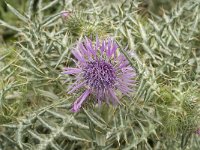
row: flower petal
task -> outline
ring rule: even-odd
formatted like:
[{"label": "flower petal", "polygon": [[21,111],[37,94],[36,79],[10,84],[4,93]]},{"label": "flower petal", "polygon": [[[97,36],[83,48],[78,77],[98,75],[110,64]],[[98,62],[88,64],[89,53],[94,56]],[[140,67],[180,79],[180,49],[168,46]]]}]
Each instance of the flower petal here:
[{"label": "flower petal", "polygon": [[99,46],[100,48],[100,43],[97,35],[96,38],[96,42],[95,47],[96,45],[95,50],[98,51]]},{"label": "flower petal", "polygon": [[116,49],[117,51],[118,46],[114,41],[112,47],[111,52],[111,56],[114,54],[116,54]]},{"label": "flower petal", "polygon": [[90,90],[86,90],[74,103],[72,108],[71,111],[76,112],[80,110],[78,109],[80,109],[82,104],[86,99],[89,95],[90,94]]},{"label": "flower petal", "polygon": [[102,56],[103,54],[103,53],[105,50],[105,40],[104,42],[103,40],[102,45],[100,49]]},{"label": "flower petal", "polygon": [[90,60],[91,62],[93,60],[92,55],[88,50],[83,44],[82,42],[79,46],[84,56]]},{"label": "flower petal", "polygon": [[106,54],[109,59],[111,57],[111,53],[110,50],[111,52],[111,48],[112,40],[111,39],[108,39],[107,48]]},{"label": "flower petal", "polygon": [[72,53],[76,59],[80,61],[81,62],[85,62],[85,61],[84,57],[82,57],[80,52],[77,50],[73,50]]},{"label": "flower petal", "polygon": [[115,94],[113,90],[114,89],[109,88],[111,89],[108,89],[108,91],[111,97],[111,100],[114,106],[115,105],[120,102],[119,101],[119,100]]},{"label": "flower petal", "polygon": [[124,94],[128,95],[129,93],[135,91],[133,89],[129,88],[130,87],[123,85],[125,86],[120,85],[116,85],[117,90],[118,89]]},{"label": "flower petal", "polygon": [[84,55],[89,55],[88,51],[86,49],[83,44],[84,43],[80,43],[79,46],[80,50],[82,51]]},{"label": "flower petal", "polygon": [[79,68],[64,68],[65,71],[62,72],[65,74],[76,74],[81,72],[83,70]]},{"label": "flower petal", "polygon": [[71,89],[68,93],[68,94],[72,94],[71,93],[85,85],[86,81],[83,82],[78,84]]},{"label": "flower petal", "polygon": [[96,52],[93,48],[92,45],[92,41],[90,39],[86,38],[86,42],[84,42],[85,46],[87,49],[87,51],[88,49],[90,53],[94,55],[92,56],[96,56]]}]

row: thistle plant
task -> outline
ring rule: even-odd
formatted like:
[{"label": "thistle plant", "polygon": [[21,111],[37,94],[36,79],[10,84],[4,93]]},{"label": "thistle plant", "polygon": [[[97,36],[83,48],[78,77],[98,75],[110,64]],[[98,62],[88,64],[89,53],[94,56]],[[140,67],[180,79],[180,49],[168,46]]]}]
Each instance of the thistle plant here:
[{"label": "thistle plant", "polygon": [[[199,51],[199,32],[200,28],[199,11],[200,4],[198,0],[182,1],[176,1],[169,10],[162,9],[162,13],[157,14],[151,9],[156,7],[154,1],[146,8],[140,8],[144,1],[137,0],[113,1],[106,2],[94,0],[72,1],[58,1],[31,0],[26,6],[26,11],[21,11],[7,3],[8,10],[13,13],[20,22],[19,26],[0,20],[0,25],[15,31],[17,40],[8,45],[1,46],[0,53],[0,149],[7,150],[31,150],[36,149],[40,150],[99,149],[107,150],[114,149],[132,150],[175,149],[191,150],[199,149],[200,139],[198,133],[200,124],[199,65],[200,56]],[[63,11],[72,13],[64,20],[62,15]],[[116,102],[118,105],[108,105]],[[137,69],[137,79],[135,74]]]}]

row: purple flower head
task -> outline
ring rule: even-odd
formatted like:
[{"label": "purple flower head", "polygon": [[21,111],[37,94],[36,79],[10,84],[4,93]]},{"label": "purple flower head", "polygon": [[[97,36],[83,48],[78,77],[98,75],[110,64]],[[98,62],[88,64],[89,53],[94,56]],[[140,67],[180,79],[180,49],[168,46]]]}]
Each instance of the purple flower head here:
[{"label": "purple flower head", "polygon": [[197,129],[195,133],[199,135],[200,135],[200,128],[198,129]]},{"label": "purple flower head", "polygon": [[61,13],[61,17],[65,20],[70,16],[70,12],[68,11],[62,11]]},{"label": "purple flower head", "polygon": [[82,103],[86,100],[89,95],[94,95],[99,105],[105,100],[109,105],[111,101],[114,105],[120,102],[117,96],[117,93],[121,92],[122,94],[129,95],[133,90],[135,83],[134,79],[136,75],[135,69],[130,66],[128,61],[124,55],[117,52],[118,45],[110,38],[107,39],[100,42],[97,36],[95,44],[89,38],[85,38],[84,42],[79,42],[76,47],[72,52],[74,56],[77,60],[76,64],[76,68],[71,68],[69,67],[64,69],[64,74],[70,74],[75,75],[76,82],[72,84],[69,88],[69,94],[81,88],[86,90],[74,103],[72,109],[73,112],[77,112],[81,107]]}]

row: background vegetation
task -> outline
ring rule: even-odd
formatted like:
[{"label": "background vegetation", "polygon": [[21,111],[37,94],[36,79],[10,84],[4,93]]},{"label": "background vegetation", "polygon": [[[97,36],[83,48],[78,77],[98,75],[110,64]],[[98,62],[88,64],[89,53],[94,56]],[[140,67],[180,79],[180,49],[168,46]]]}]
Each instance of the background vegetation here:
[{"label": "background vegetation", "polygon": [[[200,126],[200,43],[200,2],[196,0],[181,1],[159,0],[142,1],[138,0],[55,0],[51,1],[47,0],[9,0],[5,2],[1,0],[0,5],[0,90],[0,149],[7,150],[29,149],[48,150],[70,150],[88,149],[111,150],[117,149],[130,150],[134,149],[143,150],[179,149],[196,150],[200,148],[200,138],[195,132]],[[120,51],[125,54],[130,63],[138,70],[137,87],[131,98],[124,96],[121,100],[122,104],[117,107],[104,105],[100,108],[94,105],[92,98],[86,103],[81,111],[73,114],[70,110],[72,102],[77,98],[78,94],[66,94],[67,86],[73,82],[72,77],[62,75],[61,72],[64,66],[73,66],[71,51],[77,41],[88,35],[93,39],[97,35],[102,38],[109,36],[115,37],[120,47]],[[69,17],[62,17],[62,10],[70,13]],[[127,45],[128,49],[124,50]]]}]

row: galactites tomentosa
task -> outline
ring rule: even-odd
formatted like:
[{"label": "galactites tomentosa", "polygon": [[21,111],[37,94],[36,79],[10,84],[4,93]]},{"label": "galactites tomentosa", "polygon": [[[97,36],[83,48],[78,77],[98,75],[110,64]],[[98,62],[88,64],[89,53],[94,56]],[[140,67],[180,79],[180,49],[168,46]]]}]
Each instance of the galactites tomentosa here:
[{"label": "galactites tomentosa", "polygon": [[70,74],[75,76],[76,81],[68,88],[68,93],[71,93],[81,88],[86,89],[82,94],[74,103],[71,110],[76,113],[81,108],[82,104],[87,98],[89,95],[93,95],[96,97],[96,101],[100,105],[104,101],[110,105],[110,101],[113,105],[119,104],[119,100],[116,94],[120,92],[123,94],[128,95],[134,90],[136,73],[135,68],[131,67],[128,61],[125,56],[117,51],[118,47],[117,43],[111,38],[108,38],[101,41],[96,36],[96,41],[92,42],[87,36],[82,42],[79,41],[76,47],[72,52],[72,53],[77,60],[76,63],[76,68],[66,67],[63,72],[65,74]]}]

